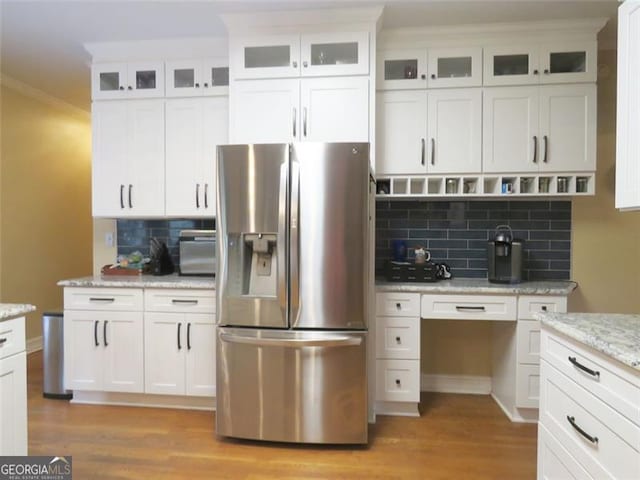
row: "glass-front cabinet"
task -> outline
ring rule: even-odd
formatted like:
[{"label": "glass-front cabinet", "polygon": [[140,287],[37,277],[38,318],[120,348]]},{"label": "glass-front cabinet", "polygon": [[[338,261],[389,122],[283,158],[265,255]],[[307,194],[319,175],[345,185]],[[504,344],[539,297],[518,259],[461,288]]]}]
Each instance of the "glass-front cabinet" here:
[{"label": "glass-front cabinet", "polygon": [[461,87],[482,86],[482,48],[478,47],[464,48],[434,48],[428,49],[428,88],[442,88]]},{"label": "glass-front cabinet", "polygon": [[151,98],[164,96],[164,75],[162,62],[139,62],[135,63],[108,63],[92,65],[92,99]]},{"label": "glass-front cabinet", "polygon": [[229,74],[228,62],[224,59],[203,59],[168,61],[166,64],[166,97],[172,97],[223,95],[228,94]]},{"label": "glass-front cabinet", "polygon": [[382,50],[378,52],[377,65],[377,77],[382,90],[421,89],[427,87],[427,49],[405,50]]},{"label": "glass-front cabinet", "polygon": [[231,46],[231,63],[233,76],[238,79],[273,78],[308,76],[357,75],[369,73],[369,32],[342,32],[329,34],[275,35],[259,37],[250,37],[235,39]]},{"label": "glass-front cabinet", "polygon": [[565,42],[540,46],[533,45],[484,47],[484,85],[496,86],[506,85],[595,82],[597,75],[597,67],[596,63],[597,49],[596,42]]}]

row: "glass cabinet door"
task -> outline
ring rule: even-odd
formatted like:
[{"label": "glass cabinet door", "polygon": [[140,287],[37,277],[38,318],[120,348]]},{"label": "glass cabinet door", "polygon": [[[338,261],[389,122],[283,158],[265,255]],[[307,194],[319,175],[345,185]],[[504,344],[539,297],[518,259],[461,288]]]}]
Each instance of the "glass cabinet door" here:
[{"label": "glass cabinet door", "polygon": [[360,32],[358,33],[316,34],[302,35],[301,40],[301,60],[302,64],[301,75],[306,76],[369,74],[369,45],[368,32]]},{"label": "glass cabinet door", "polygon": [[197,96],[201,95],[202,86],[200,78],[201,76],[201,60],[180,60],[178,61],[170,61],[166,62],[166,97],[193,96]]},{"label": "glass cabinet door", "polygon": [[482,47],[477,47],[473,48],[456,48],[428,49],[428,88],[434,88],[465,87],[482,85]]},{"label": "glass cabinet door", "polygon": [[131,97],[139,98],[164,97],[164,75],[163,62],[139,62],[137,63],[129,63],[127,66],[127,84],[126,89]]},{"label": "glass cabinet door", "polygon": [[567,43],[555,45],[550,45],[542,47],[540,56],[541,60],[541,83],[590,82],[595,82],[597,78],[597,67],[596,63],[597,45],[595,42]]},{"label": "glass cabinet door", "polygon": [[127,68],[126,64],[118,64],[111,63],[107,64],[96,64],[92,65],[92,99],[105,99],[124,98],[127,81]]},{"label": "glass cabinet door", "polygon": [[215,58],[205,60],[202,65],[202,80],[204,83],[204,95],[224,95],[228,94],[229,78],[229,68],[227,59],[220,59]]},{"label": "glass cabinet door", "polygon": [[426,88],[427,84],[427,49],[417,49],[415,50],[383,50],[378,52],[377,67],[377,78],[382,90],[388,90]]},{"label": "glass cabinet door", "polygon": [[271,35],[273,36],[239,38],[231,46],[231,60],[234,74],[236,78],[270,78],[298,76],[300,72],[299,57],[300,39],[298,35]]},{"label": "glass cabinet door", "polygon": [[507,47],[486,47],[484,50],[484,85],[516,85],[535,84],[539,83],[540,73],[538,63],[538,52],[536,47],[530,46],[511,46]]}]

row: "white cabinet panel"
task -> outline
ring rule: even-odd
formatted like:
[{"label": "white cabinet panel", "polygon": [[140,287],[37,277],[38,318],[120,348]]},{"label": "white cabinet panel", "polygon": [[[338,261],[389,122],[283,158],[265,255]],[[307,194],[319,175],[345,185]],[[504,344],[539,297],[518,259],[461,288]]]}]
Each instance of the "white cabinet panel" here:
[{"label": "white cabinet panel", "polygon": [[588,480],[592,478],[584,469],[548,431],[542,424],[538,424],[538,471],[537,478],[540,480]]},{"label": "white cabinet panel", "polygon": [[540,75],[539,65],[539,51],[537,47],[533,45],[497,45],[495,46],[488,46],[483,49],[484,59],[484,71],[483,84],[486,86],[496,86],[515,85],[538,84]]},{"label": "white cabinet panel", "polygon": [[179,313],[170,313],[154,312],[145,314],[145,337],[144,341],[145,361],[145,393],[176,395],[184,394],[185,386],[184,361],[184,355],[183,351],[186,347],[186,332],[182,331],[184,327],[182,323],[184,315]]},{"label": "white cabinet panel", "polygon": [[376,294],[376,314],[379,316],[395,316],[420,317],[420,294],[414,293],[390,292],[382,292]]},{"label": "white cabinet panel", "polygon": [[567,42],[558,42],[542,45],[540,49],[540,83],[547,84],[589,82],[597,82],[597,41],[593,41]]},{"label": "white cabinet panel", "polygon": [[216,396],[216,384],[215,325],[213,315],[201,315],[189,315],[187,327],[190,335],[190,342],[187,347],[188,349],[185,355],[185,394],[197,396]]},{"label": "white cabinet panel", "polygon": [[455,48],[430,48],[428,51],[428,88],[435,88],[470,87],[482,85],[482,47],[463,47]]},{"label": "white cabinet panel", "polygon": [[102,324],[103,330],[103,366],[104,370],[103,391],[141,393],[144,388],[144,359],[143,352],[140,347],[143,343],[143,324],[141,314],[136,312],[120,312],[115,314],[110,313],[108,319],[103,320]]},{"label": "white cabinet panel", "polygon": [[420,319],[407,317],[376,317],[376,357],[380,359],[420,359]]},{"label": "white cabinet panel", "polygon": [[516,321],[516,296],[482,295],[433,294],[423,294],[421,301],[421,317],[435,319],[468,320],[487,320]]},{"label": "white cabinet panel", "polygon": [[27,456],[28,435],[27,424],[27,385],[26,362],[26,352],[21,352],[0,360],[0,426],[0,456]]},{"label": "white cabinet panel", "polygon": [[301,76],[361,75],[369,74],[369,32],[337,32],[335,33],[325,33],[305,34],[301,35],[301,43],[300,50],[302,67]]},{"label": "white cabinet panel", "polygon": [[426,174],[427,105],[427,91],[409,91],[390,91],[377,93],[377,137],[376,170],[378,175],[395,174]]},{"label": "white cabinet panel", "polygon": [[175,313],[215,313],[216,307],[215,291],[195,289],[144,289],[145,311],[151,311]]},{"label": "white cabinet panel", "polygon": [[541,295],[527,296],[526,295],[518,297],[518,318],[522,320],[535,320],[534,314],[538,312],[552,313],[556,312],[563,313],[567,311],[567,297],[561,296],[551,296]]},{"label": "white cabinet panel", "polygon": [[194,97],[217,95],[227,95],[229,82],[228,63],[225,59],[220,59],[213,58],[209,59],[195,59],[170,61],[166,62],[166,97]]},{"label": "white cabinet panel", "polygon": [[369,142],[369,100],[368,77],[354,77],[353,78],[317,79],[303,79],[301,85],[302,133],[302,140],[322,142]]},{"label": "white cabinet panel", "polygon": [[482,89],[470,89],[440,90],[428,92],[428,142],[427,167],[428,173],[480,173],[482,166],[481,156],[482,108]]},{"label": "white cabinet panel", "polygon": [[246,37],[230,37],[230,62],[231,76],[236,79],[245,79],[291,77],[299,76],[300,72],[300,37],[296,34],[288,34],[284,35],[270,35]]},{"label": "white cabinet panel", "polygon": [[523,320],[519,319],[517,326],[517,354],[518,362],[522,364],[529,364],[538,365],[539,363],[540,349],[540,323],[535,320]]},{"label": "white cabinet panel", "polygon": [[154,61],[150,62],[118,63],[100,63],[92,65],[92,100],[108,99],[143,98],[164,97],[164,79],[163,62]]},{"label": "white cabinet panel", "polygon": [[376,400],[381,401],[396,402],[419,402],[420,392],[420,371],[419,360],[376,360]]},{"label": "white cabinet panel", "polygon": [[540,373],[538,365],[530,365],[520,364],[517,366],[516,379],[516,399],[515,406],[521,408],[538,408],[539,404],[540,386]]},{"label": "white cabinet panel", "polygon": [[377,89],[382,90],[419,89],[425,89],[427,86],[427,49],[399,49],[397,50],[379,50],[377,58]]}]

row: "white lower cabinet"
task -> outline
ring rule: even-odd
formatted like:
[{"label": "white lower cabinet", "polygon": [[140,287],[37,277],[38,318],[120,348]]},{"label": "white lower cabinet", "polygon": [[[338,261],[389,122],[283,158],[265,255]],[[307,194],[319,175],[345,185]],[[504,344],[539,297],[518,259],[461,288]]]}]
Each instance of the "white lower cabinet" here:
[{"label": "white lower cabinet", "polygon": [[640,423],[638,407],[640,396],[640,377],[637,372],[549,329],[543,328],[541,339],[542,350],[538,466],[538,479],[553,478],[549,473],[559,471],[558,461],[575,477],[601,479],[640,479]]},{"label": "white lower cabinet", "polygon": [[0,456],[27,455],[28,436],[27,425],[27,387],[25,337],[25,317],[14,318],[0,323]]}]

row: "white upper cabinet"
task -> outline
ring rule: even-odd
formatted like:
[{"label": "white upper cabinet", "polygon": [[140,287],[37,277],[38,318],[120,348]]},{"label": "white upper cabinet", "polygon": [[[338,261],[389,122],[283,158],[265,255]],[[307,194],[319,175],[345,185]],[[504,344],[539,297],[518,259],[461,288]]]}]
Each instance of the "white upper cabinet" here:
[{"label": "white upper cabinet", "polygon": [[212,59],[197,59],[168,61],[165,66],[166,74],[166,97],[172,97],[195,96],[228,95],[229,75],[228,62],[224,59],[210,58]]},{"label": "white upper cabinet", "polygon": [[594,171],[596,164],[596,86],[592,84],[554,85],[536,87],[496,87],[484,89],[483,134],[483,171],[496,173],[563,172]]},{"label": "white upper cabinet", "polygon": [[142,98],[164,97],[165,93],[164,86],[164,70],[162,62],[153,61],[149,62],[121,63],[98,63],[92,65],[92,100],[107,99]]},{"label": "white upper cabinet", "polygon": [[479,173],[481,168],[482,110],[482,96],[481,89],[475,89],[446,89],[430,91],[391,91],[379,93],[377,97],[378,148],[377,157],[377,174],[471,173]]},{"label": "white upper cabinet", "polygon": [[618,18],[618,44],[617,111],[616,174],[616,208],[623,209],[640,209],[640,134],[640,90],[638,86],[640,82],[640,2],[627,1],[619,7]]},{"label": "white upper cabinet", "polygon": [[428,88],[472,87],[482,85],[482,48],[476,47],[474,48],[432,48],[428,50]]},{"label": "white upper cabinet", "polygon": [[386,90],[415,89],[423,89],[427,87],[427,49],[402,49],[400,50],[383,50],[378,52],[377,61],[377,77],[379,89]]},{"label": "white upper cabinet", "polygon": [[595,82],[597,77],[597,42],[595,41],[559,42],[536,45],[506,45],[488,46],[484,48],[484,85],[515,85]]},{"label": "white upper cabinet", "polygon": [[273,35],[233,38],[230,47],[231,72],[234,79],[280,78],[285,77],[347,75],[365,75],[369,73],[369,32],[357,32],[355,33],[332,33],[293,35]]},{"label": "white upper cabinet", "polygon": [[216,201],[216,150],[218,145],[228,143],[228,97],[170,99],[166,101],[166,215],[170,217],[215,217]]}]

